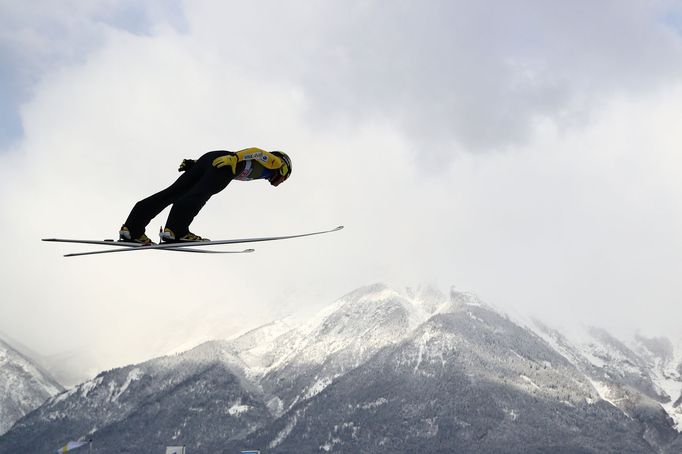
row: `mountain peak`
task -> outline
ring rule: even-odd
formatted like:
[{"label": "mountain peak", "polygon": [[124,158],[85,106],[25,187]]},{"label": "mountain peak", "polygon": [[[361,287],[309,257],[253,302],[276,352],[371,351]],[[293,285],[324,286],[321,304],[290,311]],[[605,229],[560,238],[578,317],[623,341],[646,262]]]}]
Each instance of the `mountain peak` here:
[{"label": "mountain peak", "polygon": [[539,452],[666,452],[674,452],[682,443],[670,418],[680,414],[682,380],[675,368],[677,353],[664,338],[641,338],[629,344],[601,329],[587,329],[579,338],[539,324],[518,323],[470,293],[451,288],[448,295],[427,284],[397,289],[378,282],[352,291],[300,325],[287,320],[275,321],[228,340],[209,341],[185,352],[101,373],[94,379],[60,395],[27,416],[0,439],[0,451],[33,452],[57,443],[66,433],[97,438],[95,452],[109,452],[124,443],[136,452],[148,452],[161,442],[179,443],[209,451],[276,448],[282,451],[392,452],[399,451],[431,451],[455,446],[466,452],[500,452],[512,446]]},{"label": "mountain peak", "polygon": [[15,421],[36,408],[48,398],[63,390],[62,386],[31,359],[22,354],[5,340],[0,339],[0,390],[7,390],[11,391],[0,394],[0,435],[9,429]]}]

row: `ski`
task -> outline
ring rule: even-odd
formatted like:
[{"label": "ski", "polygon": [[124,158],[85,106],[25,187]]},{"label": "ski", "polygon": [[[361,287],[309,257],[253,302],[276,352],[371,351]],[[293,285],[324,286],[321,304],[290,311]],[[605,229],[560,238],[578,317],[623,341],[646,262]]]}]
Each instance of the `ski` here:
[{"label": "ski", "polygon": [[86,240],[51,238],[43,239],[43,241],[88,244],[128,246],[120,248],[69,254],[64,255],[70,257],[76,256],[100,254],[131,251],[146,250],[168,250],[188,252],[221,253],[239,253],[252,252],[251,248],[243,251],[208,251],[194,249],[199,246],[203,247],[217,245],[234,244],[271,241],[298,238],[324,234],[338,231],[344,228],[342,225],[335,228],[327,230],[293,235],[235,239],[189,242],[165,243],[145,246],[134,243],[107,241]]},{"label": "ski", "polygon": [[[120,241],[116,241],[111,239],[101,240],[80,240],[70,239],[48,238],[41,241],[83,244],[102,245],[108,245],[131,248],[140,248],[149,247],[139,243]],[[166,248],[161,250],[167,251],[199,253],[222,254],[247,253],[254,252],[254,249],[248,249],[240,251],[216,251],[212,250],[196,249],[188,247],[179,247],[175,248]],[[93,251],[91,252],[73,253],[63,255],[66,257],[97,254],[102,253],[99,251]]]},{"label": "ski", "polygon": [[[190,248],[182,247],[176,248],[166,248],[160,249],[161,251],[180,252],[192,253],[213,254],[234,254],[251,253],[255,251],[255,249],[248,249],[236,251],[220,251],[201,249]],[[118,252],[127,250],[131,249],[116,249],[112,250],[106,250],[83,252],[64,254],[64,257],[70,257],[90,255],[95,255],[110,252]],[[139,249],[145,249],[150,246],[146,246]]]},{"label": "ski", "polygon": [[41,241],[52,242],[72,243],[81,244],[106,245],[128,247],[145,247],[143,244],[139,243],[116,240],[111,239],[99,240],[84,240],[72,239],[50,238],[46,238]]}]

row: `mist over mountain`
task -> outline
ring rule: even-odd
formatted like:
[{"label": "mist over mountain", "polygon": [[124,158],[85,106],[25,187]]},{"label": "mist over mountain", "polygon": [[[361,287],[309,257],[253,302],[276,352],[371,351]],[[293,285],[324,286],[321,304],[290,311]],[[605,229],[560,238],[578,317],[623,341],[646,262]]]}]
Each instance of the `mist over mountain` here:
[{"label": "mist over mountain", "polygon": [[46,399],[61,392],[64,388],[47,372],[32,359],[20,351],[22,347],[10,345],[9,341],[0,337],[0,434],[5,433],[12,425],[16,421],[26,414],[40,406]]},{"label": "mist over mountain", "polygon": [[33,452],[53,450],[70,439],[93,438],[93,452],[162,452],[164,445],[186,445],[189,453],[235,452],[240,449],[260,449],[266,452],[569,452],[673,453],[682,449],[682,349],[674,340],[639,336],[625,342],[596,327],[565,334],[534,320],[514,319],[490,307],[471,294],[453,290],[447,295],[430,286],[398,290],[382,284],[356,289],[301,325],[279,320],[230,340],[209,341],[185,352],[103,372],[94,378],[47,400],[41,407],[22,418],[0,440],[0,452]]}]

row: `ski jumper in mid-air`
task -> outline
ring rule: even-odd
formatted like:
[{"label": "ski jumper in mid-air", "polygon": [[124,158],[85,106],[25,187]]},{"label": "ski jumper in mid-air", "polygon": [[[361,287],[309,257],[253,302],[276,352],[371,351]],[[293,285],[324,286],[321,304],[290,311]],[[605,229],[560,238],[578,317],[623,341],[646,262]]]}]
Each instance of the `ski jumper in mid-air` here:
[{"label": "ski jumper in mid-air", "polygon": [[169,187],[136,203],[119,232],[119,240],[147,244],[154,244],[145,233],[145,229],[149,222],[168,206],[172,205],[164,230],[160,234],[161,240],[165,242],[204,241],[208,240],[190,232],[189,227],[194,218],[211,196],[225,189],[232,179],[246,181],[266,178],[272,186],[278,186],[290,176],[292,169],[291,161],[288,155],[280,151],[269,152],[258,148],[248,148],[237,152],[223,151],[212,151],[202,155],[198,160],[184,159],[178,170],[184,173]]}]

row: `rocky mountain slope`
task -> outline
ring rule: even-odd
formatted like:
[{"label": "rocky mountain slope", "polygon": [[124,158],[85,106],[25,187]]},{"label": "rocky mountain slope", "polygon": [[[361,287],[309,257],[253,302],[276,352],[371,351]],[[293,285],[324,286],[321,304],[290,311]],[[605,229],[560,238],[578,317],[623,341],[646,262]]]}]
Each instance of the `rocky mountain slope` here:
[{"label": "rocky mountain slope", "polygon": [[0,435],[4,433],[18,420],[26,414],[40,406],[48,398],[62,391],[62,386],[32,360],[20,352],[0,337]]},{"label": "rocky mountain slope", "polygon": [[429,287],[400,291],[377,284],[350,293],[300,327],[278,321],[232,340],[209,342],[187,352],[101,373],[94,379],[53,398],[18,422],[0,441],[0,452],[30,452],[53,449],[68,440],[83,436],[94,439],[93,452],[162,452],[166,444],[186,445],[191,453],[235,452],[240,449],[260,449],[266,452],[575,452],[677,452],[682,444],[679,427],[681,381],[678,351],[669,340],[638,338],[630,346],[595,328],[577,340],[537,323],[521,324],[482,304],[475,296],[454,291],[447,296]]}]

